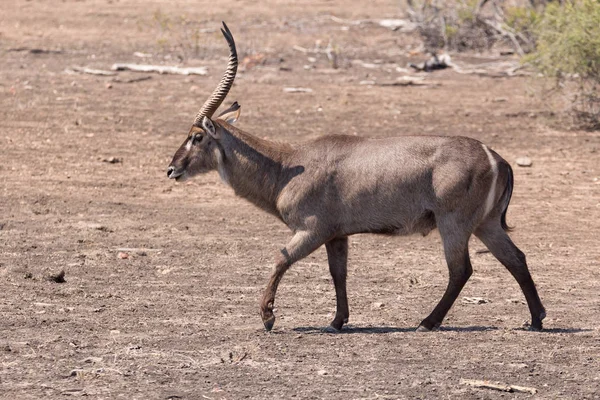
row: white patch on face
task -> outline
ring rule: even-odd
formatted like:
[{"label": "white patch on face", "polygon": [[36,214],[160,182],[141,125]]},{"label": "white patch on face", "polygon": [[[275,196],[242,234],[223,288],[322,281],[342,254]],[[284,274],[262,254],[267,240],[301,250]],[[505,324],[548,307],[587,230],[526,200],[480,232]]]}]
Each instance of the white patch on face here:
[{"label": "white patch on face", "polygon": [[498,175],[498,167],[497,163],[492,154],[486,145],[482,144],[482,146],[487,155],[490,162],[491,167],[493,175],[492,184],[491,182],[491,187],[486,200],[484,213],[484,217],[488,215],[492,208],[494,204],[496,188],[497,179]]},{"label": "white patch on face", "polygon": [[194,138],[190,138],[186,144],[185,149],[188,151],[190,151],[192,147],[193,139]]}]

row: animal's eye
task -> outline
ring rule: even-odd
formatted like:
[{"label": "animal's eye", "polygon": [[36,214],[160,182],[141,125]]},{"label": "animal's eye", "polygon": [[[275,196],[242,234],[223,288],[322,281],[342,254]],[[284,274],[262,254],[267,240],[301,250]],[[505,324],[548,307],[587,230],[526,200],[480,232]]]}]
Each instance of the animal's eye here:
[{"label": "animal's eye", "polygon": [[201,143],[204,137],[203,135],[198,134],[196,135],[195,135],[193,139],[194,143],[198,143],[197,144]]}]

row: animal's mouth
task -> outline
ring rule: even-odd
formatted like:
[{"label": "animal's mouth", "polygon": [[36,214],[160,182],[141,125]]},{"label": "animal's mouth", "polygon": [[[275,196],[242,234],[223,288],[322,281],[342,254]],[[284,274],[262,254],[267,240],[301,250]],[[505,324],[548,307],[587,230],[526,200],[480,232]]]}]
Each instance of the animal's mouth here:
[{"label": "animal's mouth", "polygon": [[187,180],[188,178],[187,174],[186,174],[183,172],[173,178],[177,181],[175,182],[183,182]]}]

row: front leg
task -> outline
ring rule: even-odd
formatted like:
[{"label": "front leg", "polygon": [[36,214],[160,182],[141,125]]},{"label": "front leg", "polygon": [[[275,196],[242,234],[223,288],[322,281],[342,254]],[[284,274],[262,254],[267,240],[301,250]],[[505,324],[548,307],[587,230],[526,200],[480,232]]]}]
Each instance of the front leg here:
[{"label": "front leg", "polygon": [[260,307],[260,314],[266,330],[270,331],[274,325],[275,319],[273,312],[275,297],[278,286],[282,278],[285,273],[293,263],[307,256],[323,244],[325,240],[321,240],[319,236],[311,232],[303,231],[299,231],[293,237],[286,247],[281,250],[277,258],[274,272],[272,275],[263,295]]}]

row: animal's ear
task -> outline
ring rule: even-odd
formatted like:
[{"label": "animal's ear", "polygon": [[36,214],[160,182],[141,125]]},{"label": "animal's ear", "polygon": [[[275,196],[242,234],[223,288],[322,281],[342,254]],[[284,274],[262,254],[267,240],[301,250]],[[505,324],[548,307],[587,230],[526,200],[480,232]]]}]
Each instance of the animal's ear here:
[{"label": "animal's ear", "polygon": [[218,118],[223,120],[230,124],[234,124],[239,118],[241,111],[241,107],[236,101],[228,108],[221,113],[218,117]]},{"label": "animal's ear", "polygon": [[206,133],[207,133],[212,137],[215,139],[218,139],[218,135],[216,131],[215,126],[211,120],[207,117],[205,116],[202,120],[202,127]]}]

